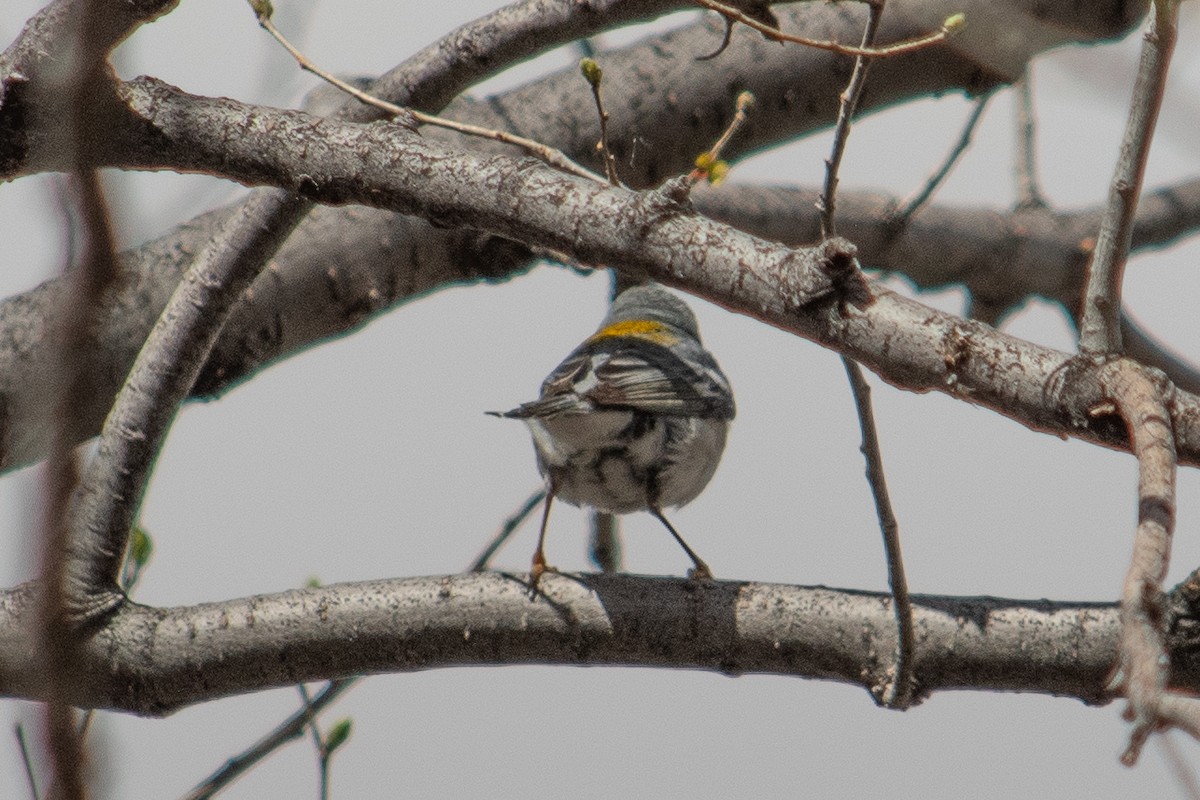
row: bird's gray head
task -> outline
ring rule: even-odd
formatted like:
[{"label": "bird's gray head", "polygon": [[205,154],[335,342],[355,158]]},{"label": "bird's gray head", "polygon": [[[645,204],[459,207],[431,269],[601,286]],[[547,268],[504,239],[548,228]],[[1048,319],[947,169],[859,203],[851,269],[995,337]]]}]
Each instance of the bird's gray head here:
[{"label": "bird's gray head", "polygon": [[616,297],[601,328],[614,323],[635,320],[651,320],[667,324],[682,330],[699,341],[698,324],[695,315],[686,303],[675,295],[656,285],[639,285],[625,290]]}]

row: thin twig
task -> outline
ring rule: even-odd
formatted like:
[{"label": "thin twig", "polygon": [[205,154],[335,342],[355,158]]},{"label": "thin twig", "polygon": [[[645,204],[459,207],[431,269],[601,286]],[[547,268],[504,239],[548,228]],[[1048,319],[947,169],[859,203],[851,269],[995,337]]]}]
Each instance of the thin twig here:
[{"label": "thin twig", "polygon": [[466,570],[470,572],[480,572],[487,569],[492,558],[501,546],[505,543],[532,512],[545,498],[546,491],[544,487],[534,491],[520,507],[510,516],[503,523],[491,541],[476,558]]},{"label": "thin twig", "polygon": [[[898,626],[897,651],[890,684],[880,688],[878,698],[886,707],[905,708],[910,704],[913,691],[912,673],[915,650],[915,638],[912,607],[903,566],[897,520],[890,504],[870,399],[870,391],[859,366],[852,358],[841,356],[855,400],[863,438],[862,451],[867,462],[867,476],[872,491],[884,544],[894,608]],[[826,239],[835,235],[835,202],[838,180],[837,175],[851,129],[851,121],[864,87],[870,63],[866,56],[858,55],[848,84],[842,94],[831,154],[827,161],[826,181],[818,207],[821,213],[822,234]],[[864,50],[872,46],[881,21],[885,0],[877,0],[869,5],[869,14],[861,42]]]},{"label": "thin twig", "polygon": [[600,40],[600,36],[592,36],[579,39],[574,42],[574,46],[581,58],[594,58],[598,51],[598,43]]},{"label": "thin twig", "polygon": [[[821,215],[822,238],[827,239],[837,235],[834,222],[835,210],[835,200],[838,182],[838,174],[849,136],[853,116],[857,108],[870,66],[870,60],[863,55],[857,55],[849,82],[841,94],[830,157],[826,160],[826,179],[821,196],[816,203]],[[862,38],[863,48],[868,49],[878,32],[885,0],[876,0],[868,4],[869,14]]]},{"label": "thin twig", "polygon": [[884,544],[890,585],[898,628],[898,643],[896,660],[890,682],[880,688],[877,697],[884,706],[891,708],[907,708],[914,693],[913,666],[916,644],[912,605],[903,564],[899,534],[899,525],[891,505],[873,413],[869,387],[859,365],[851,359],[842,358],[853,391],[862,435],[861,451],[866,461],[866,475],[872,491]]},{"label": "thin twig", "polygon": [[318,753],[319,759],[318,763],[319,767],[319,800],[328,800],[329,796],[330,778],[330,751],[322,743]]},{"label": "thin twig", "polygon": [[[318,760],[318,772],[319,794],[320,800],[327,800],[329,789],[329,769],[330,753],[323,738],[315,717],[308,721],[307,727],[309,731]],[[296,685],[305,707],[311,707],[313,701],[305,685],[301,683]]]},{"label": "thin twig", "polygon": [[21,757],[30,793],[31,800],[40,800],[40,795],[38,787],[32,758],[24,732],[23,724],[17,721],[14,725],[14,731]]},{"label": "thin twig", "polygon": [[1164,93],[1168,70],[1176,38],[1179,0],[1154,0],[1152,24],[1144,39],[1131,105],[1116,167],[1090,267],[1080,324],[1079,347],[1081,353],[1092,356],[1118,354],[1123,352],[1119,317],[1121,308],[1122,278],[1129,251],[1137,205],[1143,183],[1145,167]]},{"label": "thin twig", "polygon": [[[306,727],[309,731],[315,748],[319,755],[323,748],[320,731],[317,726],[315,717],[309,719]],[[297,689],[306,708],[312,706],[312,697],[308,691],[307,686],[303,683],[299,683]]]},{"label": "thin twig", "polygon": [[754,106],[755,96],[749,91],[741,91],[735,101],[735,114],[720,137],[709,150],[697,157],[694,168],[686,178],[688,189],[692,188],[701,180],[707,180],[715,186],[722,181],[728,171],[728,164],[721,159],[724,149],[748,119],[748,111]]},{"label": "thin twig", "polygon": [[81,715],[78,730],[78,735],[81,741],[85,740],[89,733],[96,714],[96,709],[84,709]]},{"label": "thin twig", "polygon": [[[957,31],[964,23],[964,15],[956,14],[947,19],[938,31],[911,39],[879,47],[864,44],[857,47],[829,40],[817,40],[785,33],[746,14],[737,8],[715,0],[695,0],[699,5],[719,13],[727,19],[742,23],[761,33],[770,40],[778,42],[789,42],[850,56],[883,57],[902,55],[942,42]],[[870,0],[863,0],[873,7],[875,3]]]},{"label": "thin twig", "polygon": [[1039,187],[1038,173],[1036,161],[1036,124],[1033,105],[1032,92],[1031,64],[1027,64],[1025,71],[1013,87],[1016,93],[1015,116],[1016,127],[1015,144],[1015,170],[1017,182],[1017,209],[1022,210],[1046,208],[1047,206]]},{"label": "thin twig", "polygon": [[608,131],[608,124],[609,116],[604,106],[601,91],[601,86],[603,79],[603,71],[595,60],[589,56],[582,59],[580,64],[581,72],[591,89],[599,120],[600,130],[600,139],[597,144],[605,169],[606,176],[610,184],[614,186],[621,186],[614,157],[609,146]]},{"label": "thin twig", "polygon": [[978,97],[973,108],[955,144],[941,165],[927,180],[923,186],[898,204],[898,209],[891,218],[897,227],[903,227],[919,210],[925,206],[971,144],[973,134],[986,107],[993,94],[989,93]]},{"label": "thin twig", "polygon": [[[1122,588],[1120,666],[1114,687],[1122,690],[1128,701],[1127,715],[1133,723],[1129,746],[1122,756],[1123,763],[1134,764],[1146,739],[1164,722],[1163,703],[1169,667],[1165,638],[1162,582],[1167,572],[1176,510],[1175,490],[1177,465],[1174,433],[1168,408],[1173,388],[1161,374],[1153,373],[1127,358],[1105,364],[1100,374],[1118,414],[1125,423],[1138,466],[1138,520],[1131,562]],[[1111,413],[1111,409],[1097,409],[1097,413]]]},{"label": "thin twig", "polygon": [[364,103],[384,111],[404,121],[412,120],[418,123],[440,127],[468,135],[490,139],[519,147],[550,165],[565,172],[594,181],[605,182],[604,178],[574,162],[560,150],[528,138],[502,131],[455,121],[422,112],[416,109],[397,105],[376,97],[320,68],[310,60],[283,35],[273,23],[268,15],[259,10],[253,2],[259,24],[288,51],[297,62],[301,69],[311,73]]},{"label": "thin twig", "polygon": [[205,800],[212,797],[259,762],[283,745],[303,735],[305,729],[322,710],[358,681],[357,677],[331,680],[323,690],[268,734],[242,753],[232,758],[199,784],[185,796],[182,800]]},{"label": "thin twig", "polygon": [[620,572],[622,568],[622,551],[618,516],[609,512],[593,510],[589,513],[590,529],[589,554],[592,562],[604,573],[613,573]]}]

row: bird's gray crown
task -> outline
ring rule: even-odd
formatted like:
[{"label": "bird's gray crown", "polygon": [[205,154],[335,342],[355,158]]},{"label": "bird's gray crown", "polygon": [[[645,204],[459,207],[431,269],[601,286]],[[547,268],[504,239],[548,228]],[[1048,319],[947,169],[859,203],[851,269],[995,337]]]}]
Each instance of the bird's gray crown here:
[{"label": "bird's gray crown", "polygon": [[601,329],[614,323],[632,320],[651,320],[667,324],[680,329],[699,340],[698,324],[695,315],[687,304],[675,295],[656,285],[639,285],[627,289],[615,298]]}]

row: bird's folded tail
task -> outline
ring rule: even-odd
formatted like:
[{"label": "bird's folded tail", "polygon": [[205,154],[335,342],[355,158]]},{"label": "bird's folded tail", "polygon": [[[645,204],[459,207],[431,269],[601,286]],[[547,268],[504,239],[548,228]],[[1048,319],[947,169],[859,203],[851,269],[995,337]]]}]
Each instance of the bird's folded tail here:
[{"label": "bird's folded tail", "polygon": [[573,394],[562,394],[525,403],[514,409],[505,412],[489,411],[484,413],[494,416],[504,418],[526,419],[538,417],[545,418],[571,413],[587,413],[595,410],[593,405]]}]

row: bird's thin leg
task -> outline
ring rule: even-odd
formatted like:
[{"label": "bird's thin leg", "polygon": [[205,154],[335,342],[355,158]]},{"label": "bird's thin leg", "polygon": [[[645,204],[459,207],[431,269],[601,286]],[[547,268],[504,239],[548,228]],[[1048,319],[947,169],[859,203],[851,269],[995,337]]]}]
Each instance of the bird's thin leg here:
[{"label": "bird's thin leg", "polygon": [[688,572],[689,577],[697,580],[712,579],[713,575],[706,563],[695,553],[666,518],[659,508],[653,506],[648,509],[668,530],[694,563],[694,568]]},{"label": "bird's thin leg", "polygon": [[554,570],[547,563],[544,552],[544,544],[550,510],[554,496],[555,488],[553,482],[548,482],[537,546],[532,559],[530,574],[530,597],[536,596],[538,584],[542,575],[549,570]]}]

